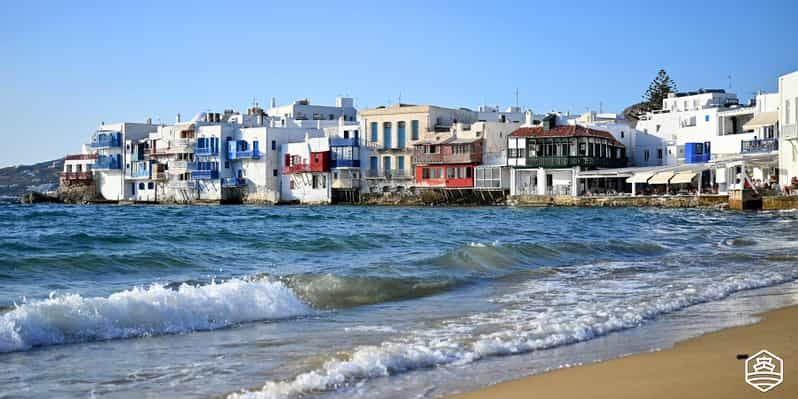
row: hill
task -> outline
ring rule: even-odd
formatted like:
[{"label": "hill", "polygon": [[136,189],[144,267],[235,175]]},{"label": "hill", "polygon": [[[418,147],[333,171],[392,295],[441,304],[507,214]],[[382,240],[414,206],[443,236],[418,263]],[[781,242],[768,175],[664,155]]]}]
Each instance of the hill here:
[{"label": "hill", "polygon": [[64,159],[60,159],[43,162],[31,165],[22,165],[0,168],[0,198],[6,198],[10,197],[17,198],[24,193],[33,191],[44,192],[57,189],[59,181],[59,172],[62,172]]}]

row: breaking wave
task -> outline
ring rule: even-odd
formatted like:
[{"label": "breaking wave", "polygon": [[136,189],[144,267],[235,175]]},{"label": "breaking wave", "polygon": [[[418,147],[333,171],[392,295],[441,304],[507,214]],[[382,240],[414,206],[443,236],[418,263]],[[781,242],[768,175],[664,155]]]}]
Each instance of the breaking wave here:
[{"label": "breaking wave", "polygon": [[[228,399],[269,399],[299,397],[312,392],[322,392],[352,385],[371,378],[384,377],[418,369],[448,365],[466,364],[486,357],[517,354],[585,341],[613,332],[636,327],[656,317],[702,303],[722,299],[738,291],[764,287],[794,280],[797,276],[777,273],[763,273],[756,275],[730,276],[721,280],[701,285],[688,284],[642,301],[634,297],[598,303],[583,297],[575,306],[546,310],[511,307],[495,313],[473,315],[464,319],[447,323],[437,331],[430,331],[405,339],[356,348],[347,358],[330,360],[317,369],[284,381],[269,381],[260,390],[236,392],[228,395]],[[478,334],[475,325],[504,323],[505,327],[493,333]],[[540,294],[541,284],[532,282],[529,291],[512,295]]]},{"label": "breaking wave", "polygon": [[175,289],[170,289],[164,285],[154,284],[146,288],[138,287],[113,294],[107,297],[83,297],[77,294],[52,295],[47,299],[26,302],[5,313],[0,315],[0,352],[20,351],[36,347],[72,343],[190,332],[217,329],[245,322],[293,317],[313,312],[292,291],[281,282],[260,281],[249,281],[235,279],[220,283],[213,282],[202,286],[183,284]]}]

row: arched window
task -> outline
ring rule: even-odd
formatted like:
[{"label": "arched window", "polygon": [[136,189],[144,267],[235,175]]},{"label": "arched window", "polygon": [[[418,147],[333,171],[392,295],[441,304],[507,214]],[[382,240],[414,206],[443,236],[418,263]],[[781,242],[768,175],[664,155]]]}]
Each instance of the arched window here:
[{"label": "arched window", "polygon": [[140,182],[138,186],[139,188],[139,190],[144,190],[145,188],[145,184],[142,182]]},{"label": "arched window", "polygon": [[153,182],[149,182],[147,186],[149,190],[155,189],[154,188],[154,184]]}]

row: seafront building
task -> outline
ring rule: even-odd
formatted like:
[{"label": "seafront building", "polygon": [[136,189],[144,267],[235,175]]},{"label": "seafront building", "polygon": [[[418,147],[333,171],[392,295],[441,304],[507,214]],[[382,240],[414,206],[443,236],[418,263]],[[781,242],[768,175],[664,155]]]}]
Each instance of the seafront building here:
[{"label": "seafront building", "polygon": [[777,99],[778,103],[777,117],[781,132],[779,139],[779,179],[782,186],[786,186],[791,191],[798,189],[798,71],[778,77],[778,83],[779,91]]},{"label": "seafront building", "polygon": [[140,123],[122,122],[111,124],[101,124],[92,137],[90,146],[96,153],[96,159],[91,168],[99,196],[107,200],[124,200],[135,194],[130,185],[126,184],[127,167],[123,145],[129,140],[140,140],[148,137],[150,133],[157,131],[157,126],[150,123]]}]

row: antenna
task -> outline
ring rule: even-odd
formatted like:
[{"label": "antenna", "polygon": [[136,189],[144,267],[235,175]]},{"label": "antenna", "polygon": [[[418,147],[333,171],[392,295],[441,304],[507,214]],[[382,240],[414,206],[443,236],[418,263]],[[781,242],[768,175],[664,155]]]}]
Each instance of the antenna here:
[{"label": "antenna", "polygon": [[603,101],[600,101],[599,112],[599,113],[603,113]]},{"label": "antenna", "polygon": [[398,102],[400,105],[402,100],[402,96],[401,92],[399,92],[398,101]]},{"label": "antenna", "polygon": [[519,91],[516,87],[514,94],[515,92],[515,104],[517,108],[519,105]]},{"label": "antenna", "polygon": [[732,75],[728,75],[729,87],[730,91],[732,88]]}]

